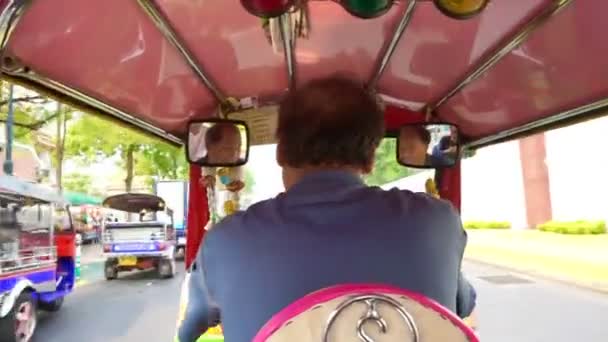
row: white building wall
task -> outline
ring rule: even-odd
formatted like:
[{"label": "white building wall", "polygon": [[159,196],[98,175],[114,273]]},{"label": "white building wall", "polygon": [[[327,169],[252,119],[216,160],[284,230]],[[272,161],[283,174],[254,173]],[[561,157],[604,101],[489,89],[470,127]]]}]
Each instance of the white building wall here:
[{"label": "white building wall", "polygon": [[608,220],[608,117],[598,119],[546,133],[547,159],[550,180],[553,217],[556,220],[601,219]]},{"label": "white building wall", "polygon": [[[591,121],[545,133],[551,197],[553,220],[592,220],[599,219],[608,220],[608,117]],[[478,150],[474,157],[462,161],[462,216],[464,221],[472,220],[509,221],[515,229],[527,228],[524,190],[518,141],[512,141]],[[424,183],[427,178],[432,177],[432,173],[426,172],[387,184],[383,188],[397,187],[417,191],[424,191]]]},{"label": "white building wall", "polygon": [[516,140],[478,150],[475,156],[462,161],[462,212],[463,220],[506,221],[511,222],[513,228],[519,229],[526,228],[527,224],[524,198],[525,198],[521,168],[519,144]]}]

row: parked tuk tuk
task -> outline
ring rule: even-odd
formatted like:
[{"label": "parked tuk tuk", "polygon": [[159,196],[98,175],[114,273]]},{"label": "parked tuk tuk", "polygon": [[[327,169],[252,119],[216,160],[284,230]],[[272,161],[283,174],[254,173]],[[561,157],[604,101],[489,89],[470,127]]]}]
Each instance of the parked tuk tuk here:
[{"label": "parked tuk tuk", "polygon": [[[460,158],[469,151],[605,115],[608,105],[608,47],[602,34],[607,28],[603,15],[608,9],[608,2],[580,0],[536,0],[514,1],[388,0],[350,1],[256,0],[168,1],[164,0],[110,1],[59,0],[55,1],[0,1],[0,26],[5,29],[1,45],[0,73],[3,79],[37,90],[90,112],[197,152],[195,162],[206,154],[191,127],[218,118],[243,121],[249,133],[244,147],[275,143],[276,105],[284,93],[309,80],[346,71],[365,83],[383,105],[388,139],[397,137],[412,124],[435,132],[453,131],[458,138],[456,152],[446,156],[449,167],[411,161],[405,148],[398,160],[405,165],[437,169],[435,184],[428,186],[430,192],[460,208],[461,195]],[[391,288],[362,288],[314,298],[320,306],[328,297],[345,304],[353,294],[363,301],[373,295],[401,308],[425,302],[429,317],[418,311],[411,317],[399,310],[407,331],[432,329],[454,333],[435,340],[476,340],[475,335],[447,312],[420,299],[404,303],[415,297]],[[207,188],[201,184],[201,163],[192,162],[190,180],[186,266],[190,267],[204,236],[209,219]],[[291,323],[296,320],[295,314],[318,306],[305,306],[273,320],[255,341],[270,340],[285,328],[297,329],[282,336],[294,337],[304,325]],[[306,315],[318,330],[329,329],[331,314],[322,310],[320,315]],[[350,322],[348,338],[356,331],[358,317]],[[247,162],[246,154],[235,166]],[[452,317],[444,321],[425,318]]]},{"label": "parked tuk tuk", "polygon": [[138,215],[137,221],[119,222],[104,221],[102,227],[103,254],[105,258],[104,274],[107,280],[117,279],[119,272],[155,268],[161,278],[170,278],[174,276],[176,271],[175,260],[175,251],[176,239],[173,224],[173,214],[170,208],[167,208],[163,199],[155,195],[145,194],[126,193],[108,197],[103,202],[104,207],[128,213]]},{"label": "parked tuk tuk", "polygon": [[65,297],[73,290],[75,282],[75,233],[72,225],[67,201],[52,189],[24,181],[12,176],[0,176],[0,341],[5,342],[30,341],[35,332],[38,320],[37,310],[58,311],[61,307]]}]

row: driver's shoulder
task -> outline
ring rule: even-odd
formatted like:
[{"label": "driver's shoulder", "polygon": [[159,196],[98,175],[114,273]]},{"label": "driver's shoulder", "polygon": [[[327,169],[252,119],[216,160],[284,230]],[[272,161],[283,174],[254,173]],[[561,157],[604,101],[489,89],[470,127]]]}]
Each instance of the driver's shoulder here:
[{"label": "driver's shoulder", "polygon": [[253,217],[260,216],[262,213],[270,211],[269,206],[273,206],[271,200],[264,200],[251,205],[250,207],[245,210],[238,211],[224,218],[216,224],[208,233],[208,239],[219,240],[229,240],[225,243],[238,240],[248,235],[248,232],[252,229],[251,225]]},{"label": "driver's shoulder", "polygon": [[405,207],[429,214],[441,215],[442,214],[451,216],[458,215],[457,212],[452,203],[446,200],[435,197],[424,192],[416,192],[408,190],[395,188],[385,191],[386,195],[393,201]]}]

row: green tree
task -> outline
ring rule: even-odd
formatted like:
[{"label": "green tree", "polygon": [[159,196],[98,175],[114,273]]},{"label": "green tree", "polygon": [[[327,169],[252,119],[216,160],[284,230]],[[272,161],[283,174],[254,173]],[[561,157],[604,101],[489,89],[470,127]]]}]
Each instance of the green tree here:
[{"label": "green tree", "polygon": [[183,148],[178,148],[162,141],[151,138],[143,134],[94,116],[83,115],[69,128],[66,143],[66,150],[68,154],[83,163],[92,163],[99,162],[106,158],[118,155],[120,156],[120,166],[125,170],[126,176],[124,180],[126,192],[131,191],[134,176],[148,176],[147,182],[150,187],[155,179],[188,179],[188,166]]},{"label": "green tree", "polygon": [[92,179],[90,175],[79,173],[72,173],[64,175],[63,184],[65,189],[71,191],[91,194]]},{"label": "green tree", "polygon": [[376,152],[375,166],[373,172],[366,176],[365,179],[366,183],[370,185],[375,185],[379,186],[411,175],[413,173],[412,170],[399,164],[396,159],[396,139],[392,138],[386,138],[381,143]]},{"label": "green tree", "polygon": [[138,152],[138,164],[136,170],[136,175],[141,175],[154,176],[160,179],[180,179],[184,180],[188,178],[188,174],[189,166],[185,156],[184,148],[178,148],[166,143],[159,141],[154,141],[143,146]]},{"label": "green tree", "polygon": [[[30,91],[18,86],[13,86],[13,93],[14,133],[15,141],[27,144],[32,144],[32,132],[39,129],[55,117],[56,114],[51,110],[49,110],[48,105],[51,100],[34,92]],[[0,123],[6,122],[8,118],[10,82],[0,81]]]},{"label": "green tree", "polygon": [[95,163],[118,154],[121,158],[120,166],[125,170],[126,176],[124,180],[126,192],[131,191],[137,163],[138,152],[155,141],[140,133],[117,125],[111,122],[95,116],[89,115],[83,115],[68,129],[66,140],[66,152],[71,156],[84,163]]},{"label": "green tree", "polygon": [[66,156],[66,140],[68,129],[68,122],[72,120],[74,111],[71,107],[63,105],[57,101],[54,120],[56,124],[56,128],[54,157],[57,185],[59,190],[63,191],[63,163]]}]

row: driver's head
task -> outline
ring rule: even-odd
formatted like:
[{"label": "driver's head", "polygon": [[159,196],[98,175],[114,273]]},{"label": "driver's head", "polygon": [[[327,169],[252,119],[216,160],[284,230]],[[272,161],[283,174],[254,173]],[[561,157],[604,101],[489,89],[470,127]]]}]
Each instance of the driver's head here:
[{"label": "driver's head", "polygon": [[450,139],[452,142],[456,142],[458,138],[458,132],[456,127],[454,126],[450,126]]},{"label": "driver's head", "polygon": [[216,164],[233,164],[239,160],[241,149],[241,135],[239,130],[235,124],[223,122],[220,122],[211,127],[206,133],[205,138],[205,145],[208,152],[207,157],[209,163]]},{"label": "driver's head", "polygon": [[399,159],[407,164],[412,165],[424,166],[426,158],[429,143],[431,139],[429,131],[423,127],[416,125],[403,126],[400,130],[399,145]]},{"label": "driver's head", "polygon": [[284,178],[290,178],[291,171],[291,180],[285,179],[286,187],[295,181],[293,176],[312,169],[343,169],[361,173],[372,172],[375,151],[384,135],[384,122],[383,113],[375,98],[367,92],[362,84],[342,76],[331,77],[313,80],[288,94],[280,104],[277,132],[278,143],[277,154],[278,163],[283,167]]}]

